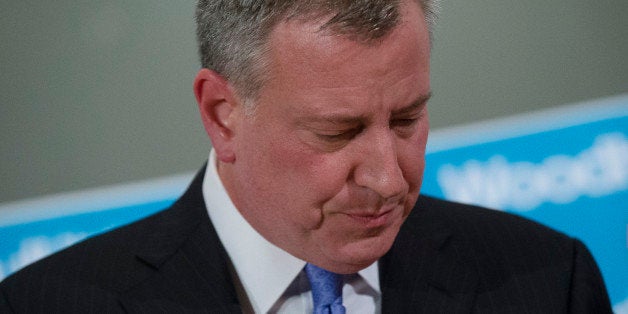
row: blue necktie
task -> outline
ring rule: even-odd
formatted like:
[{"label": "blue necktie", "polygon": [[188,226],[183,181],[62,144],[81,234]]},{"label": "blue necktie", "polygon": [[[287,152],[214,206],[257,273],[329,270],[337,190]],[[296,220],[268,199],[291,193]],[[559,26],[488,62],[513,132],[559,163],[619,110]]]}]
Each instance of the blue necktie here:
[{"label": "blue necktie", "polygon": [[305,267],[306,274],[310,282],[314,305],[313,314],[345,314],[345,308],[342,304],[342,279],[341,275],[331,272],[308,263]]}]

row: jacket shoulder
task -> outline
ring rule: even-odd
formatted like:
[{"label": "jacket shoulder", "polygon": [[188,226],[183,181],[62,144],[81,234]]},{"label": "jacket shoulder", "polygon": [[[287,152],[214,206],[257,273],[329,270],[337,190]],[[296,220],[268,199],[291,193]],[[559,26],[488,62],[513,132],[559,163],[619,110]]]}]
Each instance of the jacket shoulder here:
[{"label": "jacket shoulder", "polygon": [[[492,308],[526,308],[534,312],[610,313],[610,303],[602,277],[592,256],[584,244],[578,240],[534,221],[510,213],[447,201],[421,195],[402,232],[409,238],[414,237],[414,243],[420,243],[422,237],[433,238],[431,245],[439,252],[437,256],[443,260],[452,260],[478,280],[476,306],[483,311]],[[456,286],[455,279],[451,286]]]},{"label": "jacket shoulder", "polygon": [[459,258],[475,265],[485,278],[490,278],[489,274],[499,274],[527,273],[542,269],[565,269],[570,268],[576,247],[582,245],[579,241],[562,233],[529,219],[506,212],[470,205],[447,201],[425,196],[421,196],[407,222],[409,231],[431,237],[432,234],[443,234],[441,241],[443,247],[455,247]]},{"label": "jacket shoulder", "polygon": [[479,246],[494,245],[500,243],[504,246],[518,248],[527,248],[537,251],[540,245],[551,243],[564,245],[571,243],[574,239],[547,226],[524,217],[498,210],[490,209],[478,206],[458,203],[422,195],[417,202],[412,215],[409,219],[411,225],[419,225],[429,221],[434,224],[444,226],[456,236],[463,236],[471,243]]},{"label": "jacket shoulder", "polygon": [[[5,298],[4,302],[20,308],[14,310],[18,312],[47,312],[33,309],[56,300],[63,300],[64,312],[67,305],[72,307],[67,312],[73,312],[115,311],[119,306],[117,301],[118,296],[152,274],[154,270],[137,257],[138,253],[147,252],[154,250],[175,250],[174,246],[169,248],[167,243],[175,244],[194,228],[189,225],[175,233],[164,226],[176,224],[170,220],[174,209],[170,208],[135,222],[87,239],[40,260],[7,277],[0,285],[0,299]],[[163,239],[169,239],[166,244]]]}]

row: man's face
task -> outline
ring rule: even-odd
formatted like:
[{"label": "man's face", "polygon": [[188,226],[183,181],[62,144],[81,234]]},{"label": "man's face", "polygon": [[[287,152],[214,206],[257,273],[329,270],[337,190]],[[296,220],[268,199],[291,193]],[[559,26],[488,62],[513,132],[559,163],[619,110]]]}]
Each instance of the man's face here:
[{"label": "man's face", "polygon": [[296,21],[280,24],[271,35],[271,63],[268,73],[269,80],[261,90],[254,115],[248,117],[240,105],[234,110],[233,141],[235,161],[219,164],[219,172],[234,203],[248,222],[266,239],[299,258],[336,272],[351,273],[368,266],[388,251],[401,225],[411,210],[418,196],[421,184],[428,127],[426,104],[429,93],[429,39],[422,12],[416,5],[402,6],[402,22],[387,36],[368,45],[318,31],[320,23]]}]

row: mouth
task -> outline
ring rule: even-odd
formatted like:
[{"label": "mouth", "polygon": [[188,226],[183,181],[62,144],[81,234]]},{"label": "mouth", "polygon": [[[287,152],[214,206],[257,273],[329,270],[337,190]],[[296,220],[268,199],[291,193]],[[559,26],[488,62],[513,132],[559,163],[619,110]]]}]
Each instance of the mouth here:
[{"label": "mouth", "polygon": [[375,213],[360,212],[350,213],[345,214],[351,219],[368,228],[375,228],[384,226],[389,224],[393,215],[395,208],[391,208]]}]

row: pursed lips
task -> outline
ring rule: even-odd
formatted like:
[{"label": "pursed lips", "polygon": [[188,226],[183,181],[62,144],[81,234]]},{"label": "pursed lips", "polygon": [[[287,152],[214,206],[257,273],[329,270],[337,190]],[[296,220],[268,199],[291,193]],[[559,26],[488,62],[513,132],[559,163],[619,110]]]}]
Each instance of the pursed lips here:
[{"label": "pursed lips", "polygon": [[359,210],[344,212],[344,214],[356,221],[366,225],[368,227],[378,227],[384,225],[388,223],[390,218],[396,209],[399,209],[400,204],[396,204],[383,207],[377,210]]}]

